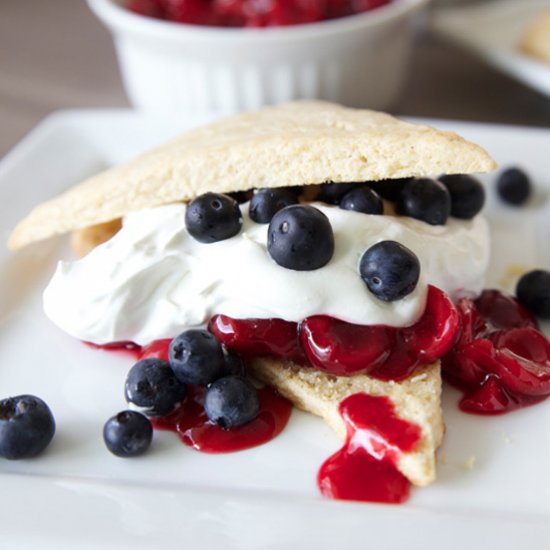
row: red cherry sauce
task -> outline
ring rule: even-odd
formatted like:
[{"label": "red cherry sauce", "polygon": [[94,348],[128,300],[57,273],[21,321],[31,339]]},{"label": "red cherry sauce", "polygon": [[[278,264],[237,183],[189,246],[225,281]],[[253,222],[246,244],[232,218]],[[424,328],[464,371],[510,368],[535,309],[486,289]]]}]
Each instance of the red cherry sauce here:
[{"label": "red cherry sauce", "polygon": [[458,406],[465,412],[488,415],[500,414],[543,401],[550,393],[550,343],[540,331],[534,317],[513,297],[496,290],[485,290],[477,300],[462,298],[457,304],[461,327],[455,347],[442,360],[444,379],[465,393]]},{"label": "red cherry sauce", "polygon": [[[179,409],[167,417],[151,418],[154,427],[158,429],[175,431],[186,445],[203,452],[214,453],[224,453],[242,450],[263,444],[275,438],[284,428],[289,420],[293,405],[270,387],[266,387],[259,390],[260,411],[257,417],[246,425],[228,430],[224,430],[209,420],[204,411],[203,400],[205,389],[198,386],[188,385],[188,396]],[[168,350],[171,339],[157,340],[139,351],[138,360],[152,357],[168,360]]]},{"label": "red cherry sauce", "polygon": [[203,400],[205,389],[197,386],[188,386],[189,390],[188,396],[180,408],[170,416],[151,419],[155,428],[173,431],[177,433],[185,444],[199,451],[210,453],[227,453],[246,449],[263,444],[275,438],[285,427],[289,419],[293,405],[270,387],[264,387],[257,391],[260,403],[260,412],[254,420],[242,426],[228,430],[224,430],[209,420],[204,411]]},{"label": "red cherry sauce", "polygon": [[141,347],[133,342],[128,341],[116,342],[105,344],[95,344],[91,342],[86,342],[85,340],[84,344],[94,349],[102,350],[110,352],[116,352],[130,355],[133,357],[137,357],[141,351]]},{"label": "red cherry sauce", "polygon": [[347,428],[347,437],[345,445],[336,453],[326,460],[319,470],[317,480],[321,493],[326,497],[339,499],[400,504],[408,499],[411,483],[396,469],[396,463],[402,453],[413,452],[421,437],[421,429],[416,425],[406,421],[396,415],[392,401],[386,397],[376,397],[359,393],[350,396],[340,403],[339,409]]},{"label": "red cherry sauce", "polygon": [[285,0],[264,0],[260,2],[253,0],[127,0],[126,6],[131,11],[138,14],[179,23],[233,27],[255,27],[282,26],[316,22],[323,20],[342,17],[374,9],[389,3],[392,0],[329,0],[321,1]]},{"label": "red cherry sauce", "polygon": [[210,321],[209,330],[230,349],[245,356],[274,355],[312,366],[333,375],[348,376],[361,373],[385,380],[400,380],[409,376],[419,365],[437,360],[450,350],[454,342],[459,325],[458,313],[449,298],[437,288],[429,286],[425,311],[422,316],[414,325],[404,328],[355,325],[326,316],[313,316],[305,319],[300,325],[278,319],[235,320],[223,315],[216,315]]},{"label": "red cherry sauce", "polygon": [[[228,430],[224,430],[209,420],[204,412],[203,401],[205,389],[201,387],[188,385],[188,396],[179,409],[169,416],[152,418],[152,423],[155,429],[175,431],[186,445],[203,452],[212,453],[222,453],[238,451],[264,444],[279,435],[288,422],[292,411],[292,404],[270,387],[265,387],[258,390],[260,405],[260,411],[257,417],[246,425]],[[104,345],[88,344],[97,349],[103,349],[110,352],[119,351],[130,353],[137,360],[149,358],[157,358],[168,361],[168,350],[171,339],[161,339],[143,347],[130,342],[123,342]]]}]

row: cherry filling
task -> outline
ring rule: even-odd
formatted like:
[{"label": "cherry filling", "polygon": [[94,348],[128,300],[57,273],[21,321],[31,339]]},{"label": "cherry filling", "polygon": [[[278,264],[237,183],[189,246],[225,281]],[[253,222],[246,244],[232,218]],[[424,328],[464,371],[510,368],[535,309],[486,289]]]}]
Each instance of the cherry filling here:
[{"label": "cherry filling", "polygon": [[460,334],[454,349],[443,358],[442,364],[444,376],[448,382],[462,390],[465,394],[459,404],[463,411],[479,414],[500,414],[542,401],[550,394],[550,343],[539,330],[535,318],[514,298],[495,290],[485,290],[477,300],[463,298],[457,304],[461,326]]},{"label": "cherry filling", "polygon": [[127,0],[126,4],[128,9],[138,14],[179,23],[185,23],[233,27],[238,26],[256,27],[279,26],[307,23],[342,17],[374,9],[389,3],[392,0],[327,0],[323,2],[306,2],[299,0],[265,0],[261,2],[255,2],[251,0]]},{"label": "cherry filling", "polygon": [[294,361],[300,364],[307,363],[307,359],[300,343],[297,323],[285,321],[280,319],[246,319],[242,320],[234,319],[224,315],[215,315],[210,322],[208,328],[216,337],[223,344],[229,349],[246,358],[269,355],[273,355]]},{"label": "cherry filling", "polygon": [[223,315],[216,315],[210,321],[209,330],[228,348],[247,357],[263,355],[275,355],[303,364],[308,360],[310,364],[325,372],[335,375],[367,374],[385,380],[399,380],[408,377],[418,365],[436,361],[452,348],[459,325],[458,313],[449,298],[437,288],[429,286],[425,311],[419,321],[410,327],[402,328],[355,325],[326,316],[313,316],[307,318],[300,324],[274,319],[235,320]]},{"label": "cherry filling", "polygon": [[[465,392],[459,407],[466,412],[481,414],[499,414],[539,402],[550,395],[550,343],[540,331],[534,317],[512,297],[495,290],[487,290],[476,300],[462,298],[455,307],[442,291],[429,286],[425,313],[413,326],[404,328],[354,325],[325,316],[309,317],[299,324],[278,319],[260,319],[238,320],[222,315],[213,316],[208,329],[229,349],[249,359],[256,356],[273,355],[338,375],[365,373],[377,378],[399,380],[409,376],[417,366],[441,358],[445,379]],[[345,445],[322,465],[318,474],[318,485],[323,495],[338,499],[398,503],[408,499],[411,484],[395,467],[402,454],[414,451],[421,437],[421,428],[398,417],[390,399],[358,393],[347,398],[338,406],[348,432]],[[280,433],[288,421],[293,406],[269,387],[259,391],[260,413],[250,424],[225,431],[207,419],[202,402],[205,388],[190,386],[188,396],[180,408],[170,416],[153,420],[155,428],[175,431],[186,445],[208,453],[229,452],[249,448],[268,441]],[[167,360],[170,339],[156,341],[144,348],[125,342],[100,347],[130,352],[139,359],[153,357]]]},{"label": "cherry filling", "polygon": [[396,464],[402,454],[414,451],[420,440],[421,431],[418,426],[402,419],[396,414],[391,400],[386,397],[376,397],[359,393],[350,396],[340,403],[339,410],[346,425],[347,437],[345,445],[336,453],[326,460],[319,470],[317,480],[321,493],[327,497],[339,499],[391,503],[400,503],[408,499],[411,483],[396,469]]}]

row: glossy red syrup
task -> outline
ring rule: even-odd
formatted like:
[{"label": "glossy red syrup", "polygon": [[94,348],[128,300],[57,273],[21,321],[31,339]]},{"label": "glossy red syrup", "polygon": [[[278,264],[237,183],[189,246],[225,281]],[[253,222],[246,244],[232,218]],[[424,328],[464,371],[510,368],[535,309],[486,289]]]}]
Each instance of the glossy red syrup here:
[{"label": "glossy red syrup", "polygon": [[294,360],[301,364],[306,364],[305,355],[312,366],[333,375],[348,376],[361,373],[385,380],[398,380],[408,377],[418,365],[431,362],[443,356],[453,346],[459,325],[458,313],[449,298],[437,288],[429,286],[425,311],[419,321],[410,327],[398,328],[383,326],[367,326],[355,325],[326,316],[314,316],[305,319],[300,325],[276,319],[260,320],[237,320],[221,315],[213,316],[208,328],[218,339],[230,349],[245,356],[273,355]]},{"label": "glossy red syrup", "polygon": [[229,349],[244,357],[251,357],[273,355],[291,360],[300,364],[307,364],[307,359],[300,343],[298,324],[278,319],[234,319],[224,315],[215,315],[210,322],[208,328],[211,333]]},{"label": "glossy red syrup", "polygon": [[347,428],[347,437],[345,445],[322,465],[318,473],[318,485],[322,494],[330,498],[398,504],[407,500],[410,490],[410,483],[397,469],[395,465],[401,454],[413,451],[420,440],[422,430],[416,425],[406,421],[396,415],[394,407],[390,399],[386,397],[376,397],[358,393],[347,398],[340,404],[339,409]]},{"label": "glossy red syrup", "polygon": [[[203,402],[204,388],[197,386],[188,385],[188,396],[180,408],[170,416],[151,419],[154,427],[158,429],[169,430],[176,432],[185,444],[203,452],[214,453],[224,453],[242,450],[263,444],[276,437],[285,427],[289,419],[292,409],[292,404],[270,387],[266,387],[259,390],[260,411],[257,417],[251,422],[243,426],[229,430],[224,430],[209,420],[204,411]],[[167,361],[170,339],[162,339],[142,348],[137,348],[137,360],[154,357]]]},{"label": "glossy red syrup", "polygon": [[513,297],[496,290],[485,290],[477,300],[463,298],[457,305],[461,326],[459,337],[453,349],[442,361],[445,379],[463,391],[465,395],[458,405],[463,411],[478,414],[501,414],[542,401],[550,394],[550,343],[539,330],[535,318]]},{"label": "glossy red syrup", "polygon": [[86,345],[94,349],[103,350],[105,351],[122,353],[131,355],[133,357],[137,357],[141,350],[141,347],[134,343],[129,341],[123,342],[117,342],[105,344],[95,344],[91,342],[82,342]]},{"label": "glossy red syrup", "polygon": [[154,428],[175,431],[185,444],[199,451],[210,453],[227,453],[246,449],[263,444],[275,438],[285,427],[289,419],[292,409],[292,404],[270,387],[265,387],[259,390],[260,411],[257,417],[246,425],[228,430],[223,430],[207,418],[203,406],[203,398],[205,389],[197,386],[189,386],[189,395],[179,410],[169,416],[161,418],[152,418]]},{"label": "glossy red syrup", "polygon": [[179,23],[236,27],[255,27],[282,26],[314,22],[342,17],[374,9],[391,2],[390,0],[264,0],[260,2],[256,0],[128,0],[127,5],[128,9],[138,14]]}]

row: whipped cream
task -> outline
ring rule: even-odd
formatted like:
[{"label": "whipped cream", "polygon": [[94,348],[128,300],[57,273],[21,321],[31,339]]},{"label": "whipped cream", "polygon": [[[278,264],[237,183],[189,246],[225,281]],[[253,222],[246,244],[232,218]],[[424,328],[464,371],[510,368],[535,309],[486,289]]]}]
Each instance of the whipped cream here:
[{"label": "whipped cream", "polygon": [[[124,219],[122,229],[111,239],[77,262],[59,262],[55,275],[44,293],[44,309],[49,318],[62,329],[74,337],[98,344],[122,341],[132,341],[143,346],[156,339],[173,337],[186,328],[203,325],[215,314],[224,314],[236,318],[278,318],[298,322],[311,315],[325,314],[353,323],[367,325],[409,326],[419,318],[424,310],[428,284],[435,285],[454,297],[462,293],[479,293],[483,287],[485,273],[489,259],[489,240],[487,223],[480,215],[470,222],[450,218],[445,226],[434,226],[406,217],[366,215],[319,203],[313,204],[330,218],[335,238],[335,254],[327,265],[315,271],[293,271],[277,265],[267,253],[267,224],[256,224],[248,217],[248,205],[242,205],[243,227],[239,234],[229,239],[211,244],[200,244],[187,233],[184,221],[186,205],[173,204],[131,213]],[[358,266],[362,255],[371,245],[384,240],[395,240],[413,250],[421,262],[421,275],[416,289],[403,299],[390,303],[382,302],[370,293],[359,275]]]}]

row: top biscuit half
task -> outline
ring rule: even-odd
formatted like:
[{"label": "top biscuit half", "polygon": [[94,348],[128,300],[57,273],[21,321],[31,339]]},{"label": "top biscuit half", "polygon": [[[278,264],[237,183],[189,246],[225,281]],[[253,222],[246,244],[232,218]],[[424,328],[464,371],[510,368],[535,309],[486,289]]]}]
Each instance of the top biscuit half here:
[{"label": "top biscuit half", "polygon": [[439,131],[427,126],[408,123],[382,113],[352,109],[325,102],[294,102],[237,115],[191,131],[122,165],[112,168],[77,185],[57,197],[38,206],[16,226],[8,241],[9,248],[15,250],[49,237],[120,218],[129,212],[177,201],[188,201],[207,191],[226,193],[264,187],[279,187],[330,182],[356,182],[441,174],[486,172],[495,168],[495,162],[482,148],[465,140],[454,133]]}]

